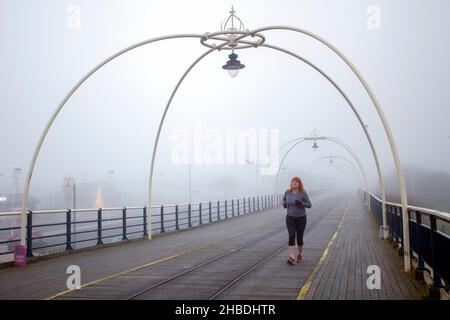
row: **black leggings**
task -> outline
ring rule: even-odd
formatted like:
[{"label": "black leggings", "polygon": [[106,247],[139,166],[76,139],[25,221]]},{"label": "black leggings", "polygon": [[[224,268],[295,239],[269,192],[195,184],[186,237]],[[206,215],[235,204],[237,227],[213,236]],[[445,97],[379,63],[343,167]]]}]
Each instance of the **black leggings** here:
[{"label": "black leggings", "polygon": [[306,216],[300,217],[294,217],[287,215],[286,218],[286,223],[288,231],[289,237],[289,246],[294,246],[295,244],[295,238],[297,238],[297,245],[302,246],[303,244],[303,236],[307,221]]}]

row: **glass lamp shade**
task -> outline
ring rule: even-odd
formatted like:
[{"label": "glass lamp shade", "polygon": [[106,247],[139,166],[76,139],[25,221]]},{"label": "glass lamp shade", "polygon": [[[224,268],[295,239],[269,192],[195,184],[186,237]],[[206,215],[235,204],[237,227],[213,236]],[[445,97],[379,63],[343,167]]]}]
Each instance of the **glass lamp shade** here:
[{"label": "glass lamp shade", "polygon": [[228,72],[231,77],[234,78],[238,75],[239,71],[239,69],[229,69]]}]

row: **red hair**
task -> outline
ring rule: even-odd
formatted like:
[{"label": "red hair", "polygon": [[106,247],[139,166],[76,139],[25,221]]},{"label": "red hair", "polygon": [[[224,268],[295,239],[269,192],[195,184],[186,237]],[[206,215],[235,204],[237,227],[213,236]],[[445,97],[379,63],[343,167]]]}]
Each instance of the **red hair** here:
[{"label": "red hair", "polygon": [[291,179],[291,183],[289,188],[288,191],[290,193],[292,193],[293,189],[292,187],[292,183],[295,181],[297,182],[299,186],[298,188],[299,192],[303,192],[304,190],[303,184],[300,178],[296,176]]}]

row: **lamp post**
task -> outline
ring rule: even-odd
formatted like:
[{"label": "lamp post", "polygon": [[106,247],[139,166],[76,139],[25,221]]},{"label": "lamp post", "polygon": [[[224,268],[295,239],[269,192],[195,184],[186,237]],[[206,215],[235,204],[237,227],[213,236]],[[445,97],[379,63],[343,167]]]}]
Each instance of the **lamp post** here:
[{"label": "lamp post", "polygon": [[[148,224],[151,228],[151,200],[153,175],[157,149],[163,125],[172,101],[178,89],[191,70],[204,58],[214,51],[230,50],[234,52],[243,49],[264,47],[276,50],[295,57],[308,64],[325,77],[342,95],[361,123],[361,118],[351,102],[345,94],[335,82],[319,68],[300,56],[285,49],[265,43],[266,39],[263,31],[280,30],[299,33],[312,38],[333,51],[350,69],[357,78],[370,98],[382,124],[388,139],[396,170],[400,188],[403,218],[404,252],[404,259],[405,271],[410,271],[409,226],[408,207],[405,182],[398,152],[391,130],[375,95],[367,82],[359,71],[346,56],[328,41],[315,34],[304,29],[286,26],[270,26],[251,30],[245,29],[241,21],[237,19],[238,27],[234,24],[235,20],[234,9],[224,24],[224,26],[230,25],[229,20],[234,21],[227,29],[216,32],[200,34],[178,34],[158,37],[142,41],[125,48],[115,53],[98,64],[82,77],[66,95],[53,113],[43,131],[34,151],[28,171],[23,194],[21,224],[21,243],[25,244],[25,233],[28,198],[32,174],[41,148],[49,130],[58,115],[67,102],[83,83],[104,66],[110,62],[128,52],[145,45],[171,39],[190,38],[200,39],[200,44],[210,48],[194,61],[183,74],[175,86],[170,96],[162,114],[152,149],[150,169],[148,184],[148,200],[147,207]],[[363,127],[364,132],[370,143],[373,153],[374,147],[368,135],[367,128]],[[148,238],[151,239],[151,232]]]},{"label": "lamp post", "polygon": [[76,181],[73,177],[69,176],[66,176],[64,180],[64,185],[67,187],[72,187],[72,197],[73,205],[72,203],[73,213],[73,230],[74,242],[76,243],[77,234],[76,233],[76,222],[77,224],[76,215]]},{"label": "lamp post", "polygon": [[14,168],[13,173],[14,182],[15,190],[14,196],[11,205],[11,211],[14,211],[18,193],[19,192],[20,178],[20,177],[22,173],[22,169],[20,168]]},{"label": "lamp post", "polygon": [[192,156],[191,147],[191,143],[189,143],[188,148],[188,154],[189,152],[188,158],[189,156],[188,163],[188,184],[189,200],[189,204],[193,203],[192,202],[192,188],[191,171],[191,162]]}]

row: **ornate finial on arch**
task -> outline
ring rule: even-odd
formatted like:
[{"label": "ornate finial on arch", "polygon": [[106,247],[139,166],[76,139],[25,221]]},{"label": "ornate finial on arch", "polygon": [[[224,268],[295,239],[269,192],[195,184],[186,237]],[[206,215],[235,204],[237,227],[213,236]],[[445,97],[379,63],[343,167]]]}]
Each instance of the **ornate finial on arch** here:
[{"label": "ornate finial on arch", "polygon": [[244,31],[245,27],[242,21],[235,13],[234,6],[232,6],[230,11],[229,12],[230,15],[221,23],[221,30],[224,31]]}]

